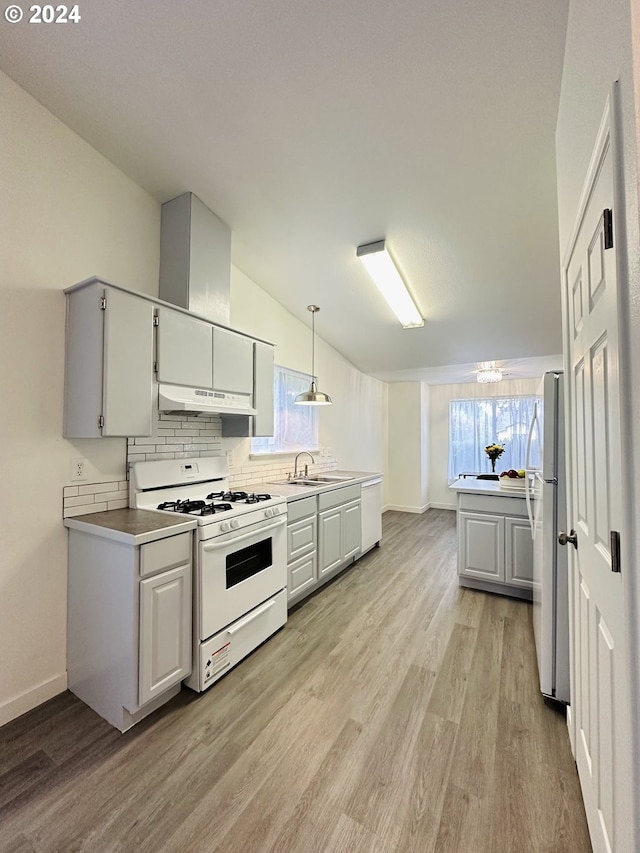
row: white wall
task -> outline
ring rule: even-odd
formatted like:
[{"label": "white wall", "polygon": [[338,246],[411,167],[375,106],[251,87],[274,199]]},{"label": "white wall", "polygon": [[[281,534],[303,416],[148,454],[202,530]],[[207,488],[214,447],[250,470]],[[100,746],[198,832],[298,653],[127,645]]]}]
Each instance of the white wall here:
[{"label": "white wall", "polygon": [[[387,385],[360,372],[321,338],[322,311],[316,317],[315,358],[319,389],[331,396],[334,405],[319,409],[319,442],[337,461],[338,467],[361,471],[385,472],[387,440]],[[275,363],[307,373],[311,371],[311,328],[298,320],[239,270],[232,266],[231,285],[231,323],[234,328],[275,343]],[[257,477],[263,464],[260,460],[249,459],[250,443],[248,439],[223,439],[224,448],[232,452],[233,465],[244,470],[255,470]]]},{"label": "white wall", "polygon": [[0,159],[3,210],[0,253],[2,259],[0,327],[1,342],[0,411],[3,510],[1,514],[0,619],[0,724],[66,687],[66,532],[61,522],[63,485],[69,481],[70,460],[76,456],[87,456],[90,479],[122,479],[124,474],[124,440],[67,442],[62,437],[65,298],[61,289],[97,273],[126,287],[157,293],[160,205],[5,76],[0,75],[2,135]]},{"label": "white wall", "polygon": [[[556,134],[560,251],[563,257],[575,221],[582,185],[612,82],[619,79],[620,100],[620,151],[623,170],[623,206],[616,210],[617,221],[627,232],[626,245],[617,246],[621,254],[619,296],[620,342],[626,349],[619,365],[622,387],[622,434],[624,453],[621,486],[625,511],[621,539],[623,570],[632,666],[631,696],[633,700],[629,759],[636,775],[635,792],[640,790],[640,564],[640,378],[640,218],[638,206],[638,152],[640,124],[634,101],[631,12],[634,8],[636,29],[640,23],[637,0],[609,0],[607,4],[586,0],[571,0],[560,105]],[[640,838],[640,811],[636,800],[633,822],[637,843],[630,842],[628,849],[637,849]],[[636,82],[640,85],[640,56],[636,55]],[[636,30],[634,46],[640,51],[640,38]]]},{"label": "white wall", "polygon": [[421,513],[427,509],[429,504],[429,475],[428,452],[429,418],[429,386],[420,382],[399,382],[390,384],[388,393],[389,453],[387,496],[388,508],[400,511]]},{"label": "white wall", "polygon": [[534,379],[506,380],[492,384],[467,383],[430,386],[430,438],[429,443],[430,471],[429,494],[431,507],[455,509],[455,496],[448,488],[449,406],[450,401],[457,399],[464,399],[528,395],[536,393],[540,379]]}]

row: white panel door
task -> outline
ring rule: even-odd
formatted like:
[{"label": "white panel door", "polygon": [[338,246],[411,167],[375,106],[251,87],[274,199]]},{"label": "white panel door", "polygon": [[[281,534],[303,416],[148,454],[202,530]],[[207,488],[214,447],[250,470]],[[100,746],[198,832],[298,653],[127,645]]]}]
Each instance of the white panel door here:
[{"label": "white panel door", "polygon": [[361,501],[357,501],[342,508],[343,518],[343,558],[346,559],[359,553],[361,549],[362,536],[361,513]]},{"label": "white panel door", "polygon": [[533,541],[531,535],[531,527],[527,519],[505,517],[505,580],[507,584],[532,590],[533,584]]},{"label": "white panel door", "polygon": [[607,109],[588,173],[580,212],[564,265],[565,357],[569,414],[570,477],[569,524],[577,532],[577,550],[568,543],[573,604],[572,623],[573,654],[571,710],[577,763],[594,852],[631,851],[632,781],[628,764],[630,733],[626,638],[622,575],[612,571],[611,531],[621,531],[620,475],[621,471],[618,358],[617,283],[616,248],[609,248],[608,225],[611,210],[615,225],[613,150]]},{"label": "white panel door", "polygon": [[504,582],[505,577],[504,546],[504,516],[458,511],[458,544],[459,574],[491,582]]},{"label": "white panel door", "polygon": [[153,307],[150,302],[137,296],[114,289],[105,291],[106,305],[104,313],[103,408],[102,436],[150,436],[152,431],[153,345]]},{"label": "white panel door", "polygon": [[342,561],[342,531],[343,517],[340,507],[324,511],[318,515],[319,566],[318,570],[320,577],[339,565]]},{"label": "white panel door", "polygon": [[139,694],[140,706],[188,676],[191,670],[191,563],[140,581]]}]

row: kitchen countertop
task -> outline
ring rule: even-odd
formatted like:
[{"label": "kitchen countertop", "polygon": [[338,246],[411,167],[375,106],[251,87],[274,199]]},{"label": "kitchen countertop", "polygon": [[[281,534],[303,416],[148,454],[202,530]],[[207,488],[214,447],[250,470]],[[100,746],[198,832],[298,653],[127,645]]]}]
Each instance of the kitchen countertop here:
[{"label": "kitchen countertop", "polygon": [[276,482],[262,483],[245,487],[247,491],[264,491],[265,486],[269,486],[269,494],[285,497],[287,502],[345,486],[356,485],[377,478],[382,478],[384,474],[377,472],[362,472],[342,470],[332,470],[324,472],[318,472],[316,476],[329,475],[337,475],[348,476],[352,479],[327,483],[319,483],[315,485],[293,485],[288,483]]},{"label": "kitchen countertop", "polygon": [[508,489],[501,488],[499,482],[494,480],[478,480],[474,478],[460,478],[452,483],[449,488],[457,492],[476,494],[485,494],[498,495],[506,497],[525,498],[526,494],[523,487],[522,490]]},{"label": "kitchen countertop", "polygon": [[127,508],[123,508],[65,518],[64,523],[66,527],[135,546],[191,530],[197,526],[197,521],[193,518],[184,517],[176,518],[151,511]]}]

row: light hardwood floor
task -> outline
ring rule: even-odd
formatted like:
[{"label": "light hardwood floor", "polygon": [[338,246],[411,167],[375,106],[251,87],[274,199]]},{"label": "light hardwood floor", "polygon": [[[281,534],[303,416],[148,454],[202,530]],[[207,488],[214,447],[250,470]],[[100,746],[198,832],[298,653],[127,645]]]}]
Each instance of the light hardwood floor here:
[{"label": "light hardwood floor", "polygon": [[591,849],[563,712],[544,701],[538,692],[530,604],[457,587],[454,512],[431,510],[421,516],[390,512],[384,515],[383,544],[293,612],[285,628],[206,693],[199,696],[187,690],[125,735],[120,735],[68,692],[0,729],[0,848],[4,851],[76,851],[270,853],[446,853],[580,853]]}]

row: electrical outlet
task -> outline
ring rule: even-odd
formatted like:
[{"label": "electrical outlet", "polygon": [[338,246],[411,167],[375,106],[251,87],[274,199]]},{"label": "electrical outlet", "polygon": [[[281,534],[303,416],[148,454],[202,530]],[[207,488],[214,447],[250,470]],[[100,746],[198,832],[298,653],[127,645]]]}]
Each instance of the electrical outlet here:
[{"label": "electrical outlet", "polygon": [[83,481],[87,479],[86,470],[86,461],[81,458],[76,458],[71,461],[71,481]]}]

